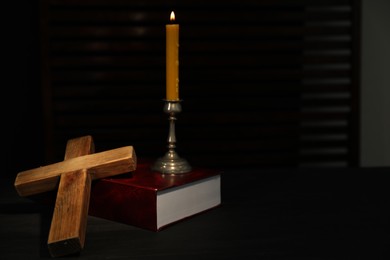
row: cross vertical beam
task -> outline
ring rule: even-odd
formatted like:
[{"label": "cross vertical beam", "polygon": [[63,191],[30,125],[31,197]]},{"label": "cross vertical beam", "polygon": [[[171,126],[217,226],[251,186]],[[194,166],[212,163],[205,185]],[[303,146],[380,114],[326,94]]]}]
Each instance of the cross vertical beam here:
[{"label": "cross vertical beam", "polygon": [[[87,169],[82,169],[61,174],[59,186],[48,239],[48,248],[51,255],[55,257],[80,252],[84,247],[85,237],[87,222],[90,193],[91,183],[91,177]],[[79,138],[68,140],[65,155],[65,160],[89,154],[94,153],[94,144],[91,135]]]}]

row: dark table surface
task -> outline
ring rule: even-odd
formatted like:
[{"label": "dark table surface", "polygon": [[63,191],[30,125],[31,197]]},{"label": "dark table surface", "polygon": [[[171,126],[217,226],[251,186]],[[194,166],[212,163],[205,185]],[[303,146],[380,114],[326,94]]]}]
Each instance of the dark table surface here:
[{"label": "dark table surface", "polygon": [[[224,170],[222,177],[222,202],[221,206],[172,225],[158,232],[154,232],[127,225],[89,216],[88,220],[85,246],[81,253],[61,258],[82,259],[269,259],[390,259],[390,207],[389,184],[390,168],[314,168],[310,169],[237,169]],[[47,249],[47,237],[51,219],[52,209],[49,205],[33,199],[19,197],[13,187],[13,178],[3,179],[0,184],[0,259],[32,259],[51,258]]]}]

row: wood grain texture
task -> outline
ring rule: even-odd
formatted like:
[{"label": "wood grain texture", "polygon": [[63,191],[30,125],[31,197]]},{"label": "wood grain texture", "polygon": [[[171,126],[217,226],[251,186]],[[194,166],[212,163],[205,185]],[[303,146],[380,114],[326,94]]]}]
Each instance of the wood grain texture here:
[{"label": "wood grain texture", "polygon": [[95,152],[95,147],[92,136],[88,135],[89,136],[85,136],[68,140],[65,153],[64,160],[66,160],[74,158],[85,155],[92,154]]},{"label": "wood grain texture", "polygon": [[89,201],[90,195],[91,177],[86,169],[75,171],[62,174],[57,196],[55,208],[48,239],[48,246],[50,254],[55,257],[67,255],[81,251],[84,247],[86,227],[87,223]]},{"label": "wood grain texture", "polygon": [[[91,177],[87,169],[74,171],[61,174],[59,186],[48,239],[48,248],[51,256],[55,257],[67,255],[81,251],[84,247],[86,229],[90,196],[91,182]],[[91,135],[68,140],[65,155],[65,160],[81,156],[90,154],[94,152],[94,144]]]},{"label": "wood grain texture", "polygon": [[41,167],[21,172],[18,173],[14,184],[17,191],[20,196],[28,196],[51,190],[57,189],[61,173],[77,171],[83,169],[87,169],[92,179],[95,179],[107,177],[135,170],[136,166],[136,157],[135,152],[132,146],[126,146],[119,148],[110,150],[94,154],[86,155],[68,159],[64,161]]}]

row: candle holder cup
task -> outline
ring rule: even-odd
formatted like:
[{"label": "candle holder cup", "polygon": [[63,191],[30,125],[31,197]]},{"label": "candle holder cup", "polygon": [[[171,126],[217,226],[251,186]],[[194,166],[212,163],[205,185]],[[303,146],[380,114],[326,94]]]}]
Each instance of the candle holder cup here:
[{"label": "candle holder cup", "polygon": [[181,100],[165,100],[164,108],[164,112],[170,116],[168,117],[169,123],[169,130],[167,142],[169,142],[167,146],[168,150],[164,156],[156,160],[156,161],[152,166],[152,170],[160,172],[164,174],[170,174],[174,175],[177,174],[181,174],[191,172],[192,168],[186,159],[182,158],[178,154],[175,150],[176,146],[175,123],[176,119],[176,114],[182,112],[181,104]]}]

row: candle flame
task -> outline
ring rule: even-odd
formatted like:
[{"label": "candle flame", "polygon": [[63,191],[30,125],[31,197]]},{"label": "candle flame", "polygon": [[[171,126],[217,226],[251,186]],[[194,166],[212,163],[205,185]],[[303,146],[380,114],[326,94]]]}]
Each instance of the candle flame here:
[{"label": "candle flame", "polygon": [[175,21],[175,15],[173,11],[172,11],[170,15],[170,21]]}]

